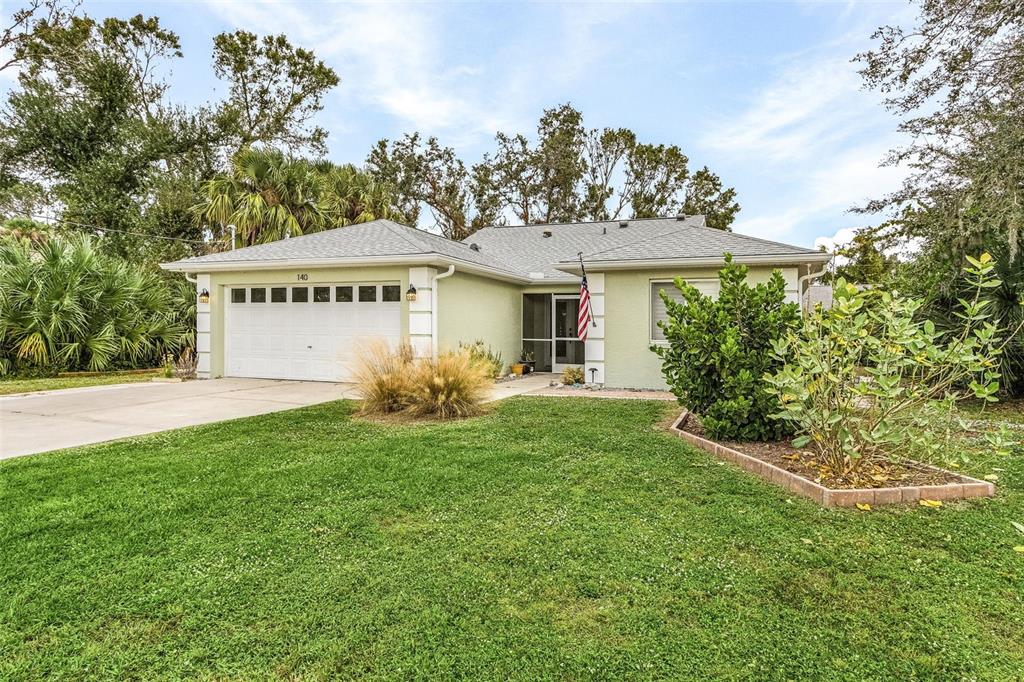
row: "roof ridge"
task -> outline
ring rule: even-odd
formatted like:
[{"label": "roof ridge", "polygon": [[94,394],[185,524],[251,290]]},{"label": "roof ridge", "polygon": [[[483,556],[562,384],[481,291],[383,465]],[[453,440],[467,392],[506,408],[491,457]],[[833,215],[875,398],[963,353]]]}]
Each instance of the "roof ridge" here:
[{"label": "roof ridge", "polygon": [[[425,249],[429,249],[429,246],[415,240],[412,236],[408,234],[408,230],[414,230],[417,228],[412,228],[400,224],[388,219],[379,219],[379,222],[388,227],[390,231],[406,241],[416,248],[421,250]],[[367,225],[376,221],[370,221],[363,224]]]},{"label": "roof ridge", "polygon": [[736,232],[729,230],[722,230],[717,228],[713,228],[706,225],[699,226],[698,225],[688,226],[699,229],[710,230],[719,233],[725,233],[737,236],[741,238],[782,247],[797,249],[800,251],[805,251],[811,253],[817,253],[816,249],[810,249],[806,247],[797,246],[785,243]]},{"label": "roof ridge", "polygon": [[476,232],[487,229],[507,229],[527,227],[541,227],[575,225],[592,225],[604,223],[615,223],[625,221],[629,222],[640,221],[672,220],[682,222],[688,221],[692,218],[702,217],[706,217],[706,214],[695,214],[684,217],[681,221],[678,216],[658,216],[638,218],[611,218],[603,220],[584,220],[563,222],[545,223],[525,223],[513,225],[486,225]]},{"label": "roof ridge", "polygon": [[[685,225],[680,227],[702,230],[709,230],[715,233],[732,235],[741,239],[749,240],[789,249],[796,249],[789,253],[817,253],[814,250],[744,234],[705,226],[693,225]],[[642,239],[631,242],[629,246],[646,243],[648,241],[666,237],[677,230],[669,230],[667,232],[655,235],[651,235]],[[601,255],[601,254],[622,249],[627,245],[619,244],[586,255],[591,257]]]},{"label": "roof ridge", "polygon": [[[678,227],[695,227],[693,226],[678,226],[677,228],[671,229],[665,232],[654,235],[650,235],[641,239],[624,244],[617,244],[605,249],[587,254],[586,255],[592,256],[599,255],[606,252],[620,249],[628,245],[642,244],[650,240],[662,238],[678,231]],[[569,261],[560,261],[564,263]]]}]

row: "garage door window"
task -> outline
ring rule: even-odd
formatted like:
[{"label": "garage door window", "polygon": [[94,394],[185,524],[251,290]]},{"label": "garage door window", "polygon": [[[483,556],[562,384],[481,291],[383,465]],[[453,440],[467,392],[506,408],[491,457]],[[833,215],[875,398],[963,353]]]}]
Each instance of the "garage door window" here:
[{"label": "garage door window", "polygon": [[253,303],[266,303],[266,288],[252,288],[250,294],[250,301]]},{"label": "garage door window", "polygon": [[375,302],[377,299],[377,286],[359,286],[358,290],[359,302]]},{"label": "garage door window", "polygon": [[330,302],[330,287],[313,287],[313,302]]},{"label": "garage door window", "polygon": [[336,302],[345,303],[349,303],[353,302],[353,290],[352,286],[338,286],[336,289]]},{"label": "garage door window", "polygon": [[292,303],[304,303],[308,302],[308,288],[302,287],[292,287]]},{"label": "garage door window", "polygon": [[287,287],[276,287],[271,289],[271,303],[283,303],[287,302]]},{"label": "garage door window", "polygon": [[246,289],[242,288],[233,288],[231,291],[231,297],[232,303],[246,303]]},{"label": "garage door window", "polygon": [[385,302],[396,302],[400,301],[401,291],[399,285],[384,285],[382,288],[382,300]]}]

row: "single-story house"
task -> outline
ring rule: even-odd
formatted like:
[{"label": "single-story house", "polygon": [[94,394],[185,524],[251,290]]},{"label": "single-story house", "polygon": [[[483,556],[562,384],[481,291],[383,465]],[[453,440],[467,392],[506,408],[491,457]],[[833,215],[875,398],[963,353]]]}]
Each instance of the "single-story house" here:
[{"label": "single-story house", "polygon": [[[676,291],[670,282],[678,275],[712,295],[718,290],[716,274],[727,251],[748,267],[751,281],[765,281],[776,268],[782,272],[790,299],[798,303],[814,275],[820,274],[831,256],[822,252],[709,228],[701,215],[564,224],[485,227],[460,243],[385,219],[163,264],[164,269],[183,272],[195,281],[199,299],[197,319],[198,373],[205,378],[222,376],[338,381],[349,380],[365,340],[408,341],[419,356],[430,356],[478,339],[501,353],[507,364],[531,353],[538,371],[560,372],[565,366],[584,366],[586,381],[615,387],[664,388],[659,359],[649,348],[664,338],[656,323],[666,315],[658,290]],[[587,270],[594,320],[585,344],[577,338],[577,316],[580,288],[580,252]]]}]

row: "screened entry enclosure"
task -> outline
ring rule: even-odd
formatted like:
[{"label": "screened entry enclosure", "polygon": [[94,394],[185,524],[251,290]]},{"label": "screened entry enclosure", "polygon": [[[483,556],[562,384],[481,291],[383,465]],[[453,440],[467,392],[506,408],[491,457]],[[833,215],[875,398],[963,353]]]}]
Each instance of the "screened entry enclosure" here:
[{"label": "screened entry enclosure", "polygon": [[578,338],[578,318],[579,296],[574,294],[523,294],[523,353],[532,354],[537,372],[561,372],[566,366],[582,366],[584,362],[584,344]]}]

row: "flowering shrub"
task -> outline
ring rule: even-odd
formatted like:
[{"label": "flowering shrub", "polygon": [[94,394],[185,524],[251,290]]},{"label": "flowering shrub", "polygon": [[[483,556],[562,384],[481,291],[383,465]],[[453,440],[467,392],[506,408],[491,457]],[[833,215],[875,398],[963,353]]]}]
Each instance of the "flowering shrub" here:
[{"label": "flowering shrub", "polygon": [[939,414],[952,415],[956,401],[970,396],[994,402],[999,388],[998,357],[1012,333],[1001,332],[988,318],[983,291],[1000,285],[993,275],[994,262],[987,253],[976,259],[970,258],[965,271],[973,287],[973,299],[960,299],[962,326],[957,332],[940,332],[932,321],[915,319],[922,302],[887,292],[867,293],[840,279],[835,288],[833,308],[808,315],[801,327],[773,343],[775,356],[786,364],[765,379],[782,408],[775,416],[790,423],[799,434],[794,446],[814,445],[824,463],[834,474],[854,474],[879,461],[905,458],[911,455],[953,463],[943,457],[956,449],[943,447],[951,432],[937,427]]},{"label": "flowering shrub", "polygon": [[702,426],[712,439],[749,440],[775,440],[788,433],[788,423],[773,418],[779,407],[776,396],[768,391],[763,377],[781,367],[785,357],[773,354],[773,342],[782,339],[799,323],[799,307],[785,301],[785,282],[777,270],[768,282],[752,286],[746,283],[747,267],[733,263],[727,253],[725,267],[719,272],[720,290],[717,299],[706,296],[678,277],[674,283],[685,300],[680,303],[662,293],[668,316],[667,323],[659,323],[665,332],[667,345],[654,345],[651,349],[663,359],[663,376],[681,404],[700,416]]}]

